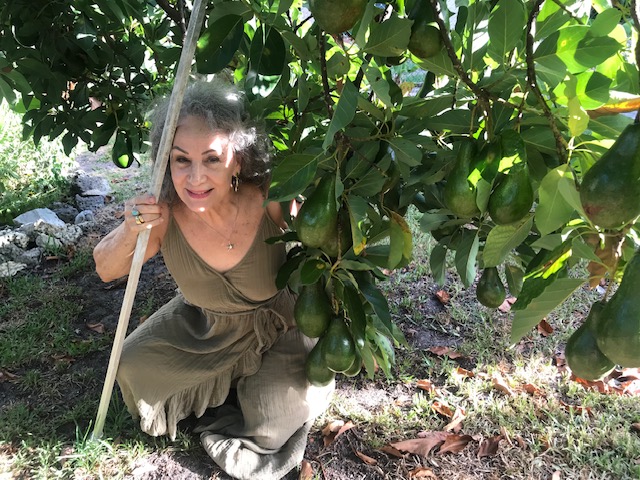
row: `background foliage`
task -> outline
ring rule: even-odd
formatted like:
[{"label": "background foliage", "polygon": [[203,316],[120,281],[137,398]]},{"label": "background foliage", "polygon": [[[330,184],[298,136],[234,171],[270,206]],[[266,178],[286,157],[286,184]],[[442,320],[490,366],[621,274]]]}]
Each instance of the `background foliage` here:
[{"label": "background foliage", "polygon": [[[620,113],[637,109],[638,74],[635,50],[637,31],[630,2],[550,0],[369,1],[361,17],[347,33],[324,34],[301,0],[212,0],[196,54],[196,71],[202,75],[225,71],[246,93],[253,115],[264,120],[277,150],[270,199],[284,202],[300,194],[310,196],[318,179],[329,174],[336,179],[336,205],[348,211],[353,247],[336,258],[312,248],[295,249],[278,280],[295,288],[323,279],[332,289],[336,310],[344,310],[369,372],[376,361],[386,372],[393,359],[393,341],[403,341],[391,321],[386,300],[375,284],[385,270],[405,266],[411,256],[412,238],[403,216],[412,204],[422,212],[422,227],[438,241],[429,261],[435,277],[442,282],[447,258],[452,260],[465,286],[472,287],[480,269],[496,266],[517,299],[511,340],[515,343],[543,317],[587,281],[595,287],[602,279],[617,279],[638,244],[635,224],[608,232],[590,223],[578,198],[581,178],[633,119]],[[61,2],[5,0],[0,9],[0,93],[16,111],[23,112],[24,133],[38,143],[42,137],[60,138],[67,153],[81,140],[94,150],[114,139],[113,160],[126,168],[146,149],[147,126],[144,114],[152,97],[169,89],[191,6],[181,1],[112,0]],[[479,169],[473,185],[477,192],[477,214],[457,216],[445,202],[444,192],[463,141],[473,141],[478,152],[498,142],[502,148],[499,162],[489,169]],[[535,206],[518,221],[499,226],[488,212],[491,194],[517,164],[526,165],[534,192]],[[434,56],[419,59],[408,50],[418,17],[416,9],[439,28],[442,46]],[[568,277],[569,267],[583,260],[591,263],[581,278]]]}]

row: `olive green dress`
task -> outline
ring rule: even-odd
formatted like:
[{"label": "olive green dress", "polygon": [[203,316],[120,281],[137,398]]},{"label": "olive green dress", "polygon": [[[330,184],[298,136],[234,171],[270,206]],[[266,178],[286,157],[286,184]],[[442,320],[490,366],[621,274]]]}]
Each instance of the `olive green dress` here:
[{"label": "olive green dress", "polygon": [[[275,285],[276,274],[286,257],[284,244],[265,244],[265,239],[279,235],[283,232],[265,212],[251,247],[245,256],[236,266],[225,272],[218,272],[203,261],[187,242],[175,220],[171,218],[162,246],[164,260],[181,292],[130,334],[125,342],[118,371],[117,380],[129,411],[140,420],[141,429],[151,435],[168,435],[174,440],[178,421],[192,414],[202,417],[207,408],[220,406],[213,417],[201,419],[196,431],[200,432],[203,445],[215,462],[231,476],[242,479],[279,479],[302,460],[309,430],[314,418],[327,408],[334,384],[320,388],[312,386],[306,380],[304,362],[315,341],[304,336],[295,327],[293,308],[295,297],[289,289],[278,290]],[[223,405],[233,385],[237,390],[237,406]]]}]

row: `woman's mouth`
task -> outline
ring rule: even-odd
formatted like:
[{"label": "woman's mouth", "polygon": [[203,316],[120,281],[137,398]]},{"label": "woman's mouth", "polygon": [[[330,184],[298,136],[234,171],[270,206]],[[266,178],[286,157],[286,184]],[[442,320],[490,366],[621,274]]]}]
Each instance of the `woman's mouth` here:
[{"label": "woman's mouth", "polygon": [[207,197],[213,189],[205,190],[198,190],[198,191],[186,189],[186,191],[189,197],[193,199],[203,199]]}]

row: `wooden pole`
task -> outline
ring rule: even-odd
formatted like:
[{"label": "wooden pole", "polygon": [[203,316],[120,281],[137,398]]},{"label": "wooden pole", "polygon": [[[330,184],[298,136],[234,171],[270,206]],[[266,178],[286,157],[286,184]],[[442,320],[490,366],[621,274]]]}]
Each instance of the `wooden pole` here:
[{"label": "wooden pole", "polygon": [[[159,197],[176,128],[179,114],[188,80],[195,51],[205,14],[207,0],[196,0],[187,30],[183,47],[179,61],[172,91],[169,101],[168,112],[155,161],[150,191],[157,198]],[[112,393],[119,362],[142,266],[150,235],[150,230],[144,230],[138,236],[127,283],[103,388],[92,436],[96,440],[102,437],[104,425]]]}]

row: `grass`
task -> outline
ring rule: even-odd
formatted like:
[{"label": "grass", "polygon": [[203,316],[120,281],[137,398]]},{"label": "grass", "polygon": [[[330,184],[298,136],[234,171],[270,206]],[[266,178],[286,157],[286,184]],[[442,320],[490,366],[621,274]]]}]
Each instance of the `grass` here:
[{"label": "grass", "polygon": [[[408,212],[416,242],[413,262],[382,285],[388,296],[394,319],[411,329],[434,332],[464,357],[456,359],[417,348],[398,348],[394,377],[388,380],[380,374],[373,380],[340,378],[341,394],[335,396],[330,410],[315,422],[318,430],[331,418],[350,420],[357,425],[359,448],[370,456],[391,442],[412,438],[425,431],[442,431],[450,419],[434,410],[435,402],[465,412],[460,432],[474,438],[462,452],[425,458],[413,456],[399,461],[433,467],[441,479],[488,478],[545,479],[560,471],[562,479],[640,479],[640,437],[630,426],[640,420],[637,397],[604,394],[582,387],[551,362],[587,310],[594,293],[581,290],[548,319],[556,331],[545,338],[533,333],[514,348],[509,347],[509,316],[477,305],[472,289],[465,290],[452,272],[442,288],[452,295],[449,304],[440,310],[426,307],[438,288],[429,277],[428,262],[431,239],[418,230],[415,211]],[[181,433],[175,442],[142,434],[126,410],[116,391],[113,395],[102,441],[90,439],[111,338],[77,330],[84,294],[71,280],[94,269],[89,251],[79,251],[61,262],[58,269],[48,277],[28,275],[0,282],[0,372],[16,374],[17,378],[1,384],[0,427],[0,478],[66,479],[131,478],[133,471],[155,453],[177,453],[195,457],[204,456],[196,436]],[[499,456],[477,458],[480,439],[502,434]],[[138,306],[140,314],[152,313],[160,304],[150,296]],[[351,450],[330,460],[334,467],[351,459]],[[417,381],[429,379],[436,388],[425,391],[417,387]],[[500,377],[513,393],[497,388],[493,379]],[[460,375],[459,365],[472,372],[473,376]],[[524,385],[536,386],[530,394]]]}]

